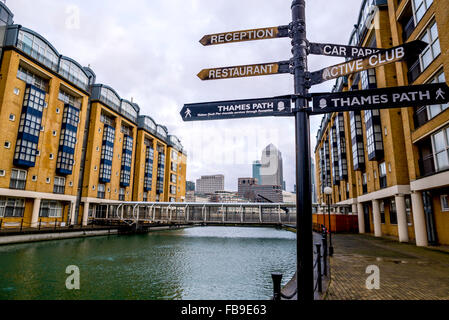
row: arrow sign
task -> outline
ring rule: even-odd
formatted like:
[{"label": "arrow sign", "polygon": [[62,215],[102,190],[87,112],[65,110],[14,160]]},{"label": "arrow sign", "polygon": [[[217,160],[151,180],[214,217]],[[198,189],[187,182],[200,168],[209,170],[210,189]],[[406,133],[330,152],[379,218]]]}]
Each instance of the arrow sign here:
[{"label": "arrow sign", "polygon": [[199,42],[205,46],[237,42],[257,40],[279,38],[284,37],[288,37],[288,26],[280,26],[278,27],[270,27],[255,29],[237,31],[227,32],[215,34],[205,35]]},{"label": "arrow sign", "polygon": [[318,55],[335,56],[353,58],[359,58],[363,57],[386,50],[386,49],[373,48],[367,47],[361,47],[351,46],[332,44],[310,43],[310,53],[313,54]]},{"label": "arrow sign", "polygon": [[313,93],[313,110],[310,114],[316,114],[363,110],[420,106],[428,105],[443,104],[449,102],[449,87],[444,83],[429,84],[409,86],[383,88],[377,89],[331,93]]},{"label": "arrow sign", "polygon": [[419,40],[414,41],[373,54],[360,59],[356,59],[343,63],[325,68],[325,69],[311,73],[311,83],[312,85],[321,83],[325,81],[341,77],[347,75],[374,68],[399,61],[405,58],[410,58],[419,54],[428,44]]},{"label": "arrow sign", "polygon": [[184,121],[216,120],[223,119],[243,118],[267,116],[286,116],[291,115],[291,96],[281,96],[283,97],[265,98],[257,99],[237,100],[210,102],[191,104],[185,104],[180,112],[181,116]]},{"label": "arrow sign", "polygon": [[209,69],[204,69],[199,72],[197,76],[202,80],[211,80],[222,79],[257,76],[285,73],[289,73],[289,61],[282,61],[280,62],[266,63],[262,64],[246,65],[238,66],[224,67]]}]

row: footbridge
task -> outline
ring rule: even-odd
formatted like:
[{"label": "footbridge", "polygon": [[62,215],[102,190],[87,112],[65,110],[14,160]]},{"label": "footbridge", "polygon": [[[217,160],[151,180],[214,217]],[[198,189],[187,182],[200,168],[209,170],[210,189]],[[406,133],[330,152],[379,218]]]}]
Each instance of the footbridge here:
[{"label": "footbridge", "polygon": [[103,222],[110,224],[124,223],[129,224],[152,224],[156,223],[167,224],[192,224],[215,225],[220,224],[225,225],[229,224],[236,225],[296,225],[296,204],[292,203],[189,203],[183,202],[179,203],[175,202],[118,202],[114,203],[90,203],[88,219],[83,219],[83,223],[87,224],[89,220],[96,223]]}]

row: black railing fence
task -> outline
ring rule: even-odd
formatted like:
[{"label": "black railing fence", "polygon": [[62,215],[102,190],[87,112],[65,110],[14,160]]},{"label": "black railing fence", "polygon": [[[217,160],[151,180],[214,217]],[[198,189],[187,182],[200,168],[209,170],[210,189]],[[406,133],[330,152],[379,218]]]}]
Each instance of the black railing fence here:
[{"label": "black railing fence", "polygon": [[[323,289],[323,277],[330,277],[330,265],[328,262],[328,253],[327,228],[323,225],[319,225],[319,229],[321,230],[321,243],[315,243],[315,248],[314,255],[315,253],[314,270],[314,279],[315,283],[314,288],[314,292],[322,293]],[[283,294],[281,289],[282,273],[272,273],[273,289],[273,295],[272,300],[278,301],[282,299],[290,300],[297,294],[298,288],[295,289],[294,292],[289,295]]]}]

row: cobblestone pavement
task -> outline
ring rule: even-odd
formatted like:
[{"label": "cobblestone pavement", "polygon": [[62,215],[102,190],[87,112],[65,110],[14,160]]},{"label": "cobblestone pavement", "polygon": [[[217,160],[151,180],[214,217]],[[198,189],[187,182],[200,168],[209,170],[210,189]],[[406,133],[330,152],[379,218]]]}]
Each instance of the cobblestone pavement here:
[{"label": "cobblestone pavement", "polygon": [[[417,247],[413,244],[400,243],[396,240],[381,239],[366,235],[356,235],[341,234],[332,236],[334,251],[334,255],[331,259],[331,281],[325,299],[332,300],[449,300],[449,253],[427,248]],[[377,266],[379,271],[379,289],[367,289],[366,280],[373,274],[371,270],[368,274],[366,268],[371,265]]]}]

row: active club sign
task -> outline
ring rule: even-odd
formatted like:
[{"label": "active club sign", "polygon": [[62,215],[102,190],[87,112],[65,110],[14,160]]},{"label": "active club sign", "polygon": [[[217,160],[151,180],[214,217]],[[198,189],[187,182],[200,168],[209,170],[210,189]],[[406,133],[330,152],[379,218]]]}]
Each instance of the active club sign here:
[{"label": "active club sign", "polygon": [[242,118],[268,116],[287,116],[291,114],[291,96],[282,96],[280,97],[239,100],[223,101],[199,103],[189,104],[185,104],[180,112],[181,116],[184,121],[214,120],[223,119]]},{"label": "active club sign", "polygon": [[313,109],[311,114],[317,114],[337,112],[377,109],[389,108],[408,107],[441,104],[449,102],[449,87],[444,83],[428,84],[411,86],[393,87],[367,90],[330,93],[313,93]]},{"label": "active club sign", "polygon": [[416,40],[411,42],[379,52],[370,55],[359,59],[350,60],[350,61],[325,68],[319,71],[311,73],[311,83],[312,85],[321,83],[328,80],[334,79],[351,74],[370,69],[386,65],[392,63],[400,61],[407,56],[409,58],[418,55],[428,44],[420,40]]},{"label": "active club sign", "polygon": [[277,27],[270,27],[237,31],[227,32],[207,35],[203,36],[199,42],[205,46],[237,42],[257,40],[270,39],[285,37],[288,37],[288,26],[281,26]]},{"label": "active club sign", "polygon": [[223,67],[218,68],[204,69],[199,72],[197,76],[202,80],[210,80],[223,79],[245,77],[268,75],[284,73],[289,73],[289,61],[281,61],[283,62],[278,62],[258,64],[237,66]]}]

